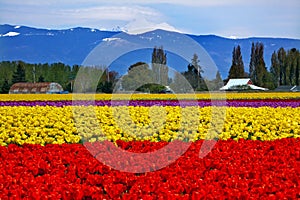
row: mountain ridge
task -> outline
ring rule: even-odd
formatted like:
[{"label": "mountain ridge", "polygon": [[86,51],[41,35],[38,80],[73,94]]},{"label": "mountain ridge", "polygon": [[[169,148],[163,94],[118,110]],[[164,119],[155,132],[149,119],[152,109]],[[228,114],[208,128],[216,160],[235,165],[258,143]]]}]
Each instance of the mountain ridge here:
[{"label": "mountain ridge", "polygon": [[[120,31],[110,31],[84,27],[77,27],[65,29],[46,29],[30,27],[29,26],[4,24],[0,26],[0,45],[5,48],[0,48],[0,61],[7,61],[22,60],[31,63],[48,63],[61,62],[70,65],[81,64],[89,53],[98,45],[106,39],[121,33]],[[233,46],[241,45],[242,54],[246,72],[249,66],[251,47],[252,42],[262,42],[264,45],[264,57],[267,68],[270,67],[271,54],[275,51],[282,47],[287,50],[293,48],[300,49],[300,39],[273,37],[254,37],[233,39],[211,34],[205,35],[182,34],[191,38],[202,46],[211,57],[219,69],[223,78],[227,76],[231,63]],[[149,42],[146,36],[151,32],[156,33],[156,37],[151,39],[158,40],[164,40],[168,39],[168,31],[160,30],[159,29],[139,34],[128,34],[128,37],[146,37],[144,38],[139,38],[139,41]],[[132,60],[149,61],[151,55],[147,58],[139,57],[139,53],[136,58]],[[145,54],[140,55],[145,57]]]}]

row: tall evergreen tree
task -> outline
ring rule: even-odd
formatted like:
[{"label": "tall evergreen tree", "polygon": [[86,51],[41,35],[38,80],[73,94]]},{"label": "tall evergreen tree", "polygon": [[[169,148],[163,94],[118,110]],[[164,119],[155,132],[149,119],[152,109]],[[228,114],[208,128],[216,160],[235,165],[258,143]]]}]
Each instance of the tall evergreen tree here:
[{"label": "tall evergreen tree", "polygon": [[154,47],[152,54],[152,69],[154,73],[154,78],[156,82],[162,85],[167,85],[168,83],[168,67],[166,66],[167,62],[167,59],[165,51],[164,51],[162,46],[158,48],[156,47]]},{"label": "tall evergreen tree", "polygon": [[199,63],[200,61],[198,58],[198,56],[195,52],[191,61],[191,64],[194,69],[195,73],[197,74],[199,78],[202,78],[201,72],[202,73],[204,72],[202,68]]},{"label": "tall evergreen tree", "polygon": [[192,60],[191,58],[191,63],[187,66],[188,70],[182,73],[182,74],[189,83],[191,87],[195,90],[207,90],[207,86],[205,81],[203,77],[202,76],[203,71],[201,66],[199,63],[198,55],[196,54],[194,54]]},{"label": "tall evergreen tree", "polygon": [[267,69],[265,65],[264,58],[264,46],[262,43],[258,42],[254,45],[252,42],[251,56],[250,65],[249,64],[250,72],[250,77],[251,79],[254,83],[255,84],[259,86],[265,86],[267,81],[269,81],[269,77]]},{"label": "tall evergreen tree", "polygon": [[232,55],[232,64],[230,69],[229,72],[228,78],[244,78],[245,76],[244,64],[242,59],[241,50],[240,46],[238,45],[236,48],[234,47]]},{"label": "tall evergreen tree", "polygon": [[199,63],[201,61],[198,58],[198,56],[195,52],[193,55],[193,59],[192,57],[191,62],[188,66],[188,70],[193,72],[194,73],[193,75],[197,83],[197,86],[195,86],[199,89],[204,88],[206,88],[204,80],[202,76],[203,71],[204,72],[202,68]]},{"label": "tall evergreen tree", "polygon": [[20,82],[26,82],[25,77],[25,70],[24,63],[20,61],[19,61],[17,65],[17,69],[16,70],[13,74],[12,79],[12,84]]},{"label": "tall evergreen tree", "polygon": [[264,47],[262,43],[257,43],[257,57],[258,55],[256,68],[255,70],[257,79],[256,81],[257,85],[262,86],[266,83],[267,79],[267,69],[264,60]]},{"label": "tall evergreen tree", "polygon": [[43,76],[44,75],[40,75],[38,79],[38,82],[45,82],[45,80]]},{"label": "tall evergreen tree", "polygon": [[213,80],[214,84],[214,89],[217,90],[218,90],[224,85],[223,82],[221,75],[219,71],[219,69],[216,74],[215,80]]},{"label": "tall evergreen tree", "polygon": [[298,54],[297,62],[296,69],[296,74],[295,81],[296,85],[298,85],[299,87],[300,83],[300,54]]},{"label": "tall evergreen tree", "polygon": [[271,58],[271,62],[270,73],[272,74],[273,78],[273,82],[276,87],[279,86],[280,82],[280,70],[278,58],[277,53],[274,51]]},{"label": "tall evergreen tree", "polygon": [[254,71],[255,73],[255,65],[256,61],[255,52],[255,47],[254,42],[252,42],[251,49],[251,54],[249,68],[249,75],[252,80],[255,80],[256,79],[255,75]]},{"label": "tall evergreen tree", "polygon": [[292,49],[288,51],[287,56],[286,67],[287,85],[296,85],[296,81],[297,61],[299,56],[299,52],[296,48],[292,48]]},{"label": "tall evergreen tree", "polygon": [[182,74],[189,83],[191,87],[195,90],[199,87],[199,75],[198,77],[197,72],[192,64],[190,64],[187,66],[188,70],[182,73]]},{"label": "tall evergreen tree", "polygon": [[280,70],[279,77],[279,81],[280,85],[282,85],[286,84],[285,77],[286,72],[285,71],[285,65],[286,57],[286,53],[284,49],[285,48],[280,48],[277,53],[278,54],[279,70]]},{"label": "tall evergreen tree", "polygon": [[1,88],[1,92],[2,94],[6,94],[9,93],[10,86],[7,78],[5,78],[4,82]]}]

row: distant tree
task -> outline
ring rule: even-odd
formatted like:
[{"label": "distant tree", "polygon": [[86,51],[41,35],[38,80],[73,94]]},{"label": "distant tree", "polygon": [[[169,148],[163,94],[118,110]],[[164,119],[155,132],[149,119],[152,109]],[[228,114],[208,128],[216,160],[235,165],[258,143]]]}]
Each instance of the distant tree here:
[{"label": "distant tree", "polygon": [[202,78],[201,72],[202,73],[204,72],[202,68],[199,63],[201,61],[198,59],[198,55],[195,53],[194,52],[193,57],[191,61],[191,66],[192,66],[194,71],[198,76],[200,78]]},{"label": "distant tree", "polygon": [[25,65],[23,62],[19,61],[17,65],[17,69],[16,70],[13,74],[12,79],[12,84],[20,82],[26,82],[25,77],[25,69],[24,65]]},{"label": "distant tree", "polygon": [[221,75],[219,71],[216,72],[216,77],[213,79],[212,80],[206,79],[205,82],[207,85],[207,89],[208,87],[209,91],[213,91],[218,90],[223,86],[224,86],[223,81],[221,77]]},{"label": "distant tree", "polygon": [[265,67],[264,57],[263,52],[264,54],[264,47],[262,43],[257,42],[255,45],[252,43],[251,55],[250,66],[249,64],[250,72],[250,77],[251,79],[254,83],[255,84],[259,86],[265,86],[269,80],[267,72],[268,72],[266,66]]},{"label": "distant tree", "polygon": [[273,82],[276,87],[279,86],[280,82],[280,70],[278,58],[277,53],[274,51],[271,58],[271,62],[270,73],[272,74],[273,78]]},{"label": "distant tree", "polygon": [[268,81],[267,76],[267,71],[266,66],[264,60],[264,54],[263,56],[264,51],[264,47],[262,43],[258,43],[257,46],[257,64],[255,70],[257,79],[256,81],[257,85],[261,86],[265,86],[264,84]]},{"label": "distant tree", "polygon": [[163,47],[164,46],[162,46],[158,48],[155,46],[153,50],[152,57],[152,63],[154,63],[166,65],[167,61],[166,53],[164,52]]},{"label": "distant tree", "polygon": [[3,84],[1,88],[1,93],[4,94],[10,93],[9,92],[10,86],[8,80],[9,79],[5,79]]},{"label": "distant tree", "polygon": [[76,75],[76,80],[74,83],[74,88],[73,86],[74,91],[72,92],[82,93],[86,93],[95,92],[96,88],[97,90],[98,82],[94,80],[99,80],[99,78],[103,72],[103,70],[99,68],[95,67],[81,67],[80,69],[80,73]]},{"label": "distant tree", "polygon": [[[300,69],[299,65],[300,53],[296,48],[293,48],[289,50],[285,50],[285,49],[281,47],[277,52],[277,54],[273,53],[272,56],[272,61],[271,59],[272,64],[270,70],[272,74],[276,79],[277,77],[277,85],[299,85],[299,79]],[[277,71],[274,70],[276,69]]]},{"label": "distant tree", "polygon": [[[9,61],[3,61],[1,62],[0,63],[0,88],[6,79],[9,81],[7,82],[11,82],[12,75],[14,71],[14,70],[11,69],[15,69],[16,65],[17,64]],[[1,87],[0,89],[1,91]]]},{"label": "distant tree", "polygon": [[195,52],[192,59],[192,62],[191,63],[194,68],[195,72],[197,75],[198,86],[197,86],[199,90],[206,90],[207,88],[206,84],[202,76],[202,73],[204,73],[204,71],[199,63],[200,63],[200,59],[199,61],[198,56]]},{"label": "distant tree", "polygon": [[239,47],[239,44],[236,48],[234,47],[232,55],[232,64],[230,68],[228,78],[244,78],[245,76],[244,64],[242,58],[240,45]]},{"label": "distant tree", "polygon": [[168,67],[166,66],[167,62],[167,57],[165,51],[163,50],[163,46],[162,46],[158,48],[155,46],[152,53],[152,70],[154,75],[154,79],[156,83],[163,85],[167,85],[168,83]]},{"label": "distant tree", "polygon": [[68,83],[66,87],[66,90],[70,91],[68,92],[73,92],[73,88],[76,77],[77,74],[80,68],[80,66],[78,65],[73,65],[70,72],[69,71],[68,79]]},{"label": "distant tree", "polygon": [[134,64],[129,67],[128,74],[123,76],[122,79],[122,88],[127,91],[143,90],[142,86],[146,84],[153,83],[154,83],[153,78],[153,73],[151,69],[150,71],[149,65],[143,62],[139,62]]},{"label": "distant tree", "polygon": [[188,70],[182,73],[182,74],[189,83],[194,90],[207,90],[207,87],[205,82],[202,76],[203,71],[202,68],[199,63],[198,55],[196,54],[194,54],[190,64],[187,67]]},{"label": "distant tree", "polygon": [[296,75],[295,79],[297,79],[295,81],[297,86],[298,85],[299,87],[300,83],[300,55],[299,55],[297,60],[296,71]]},{"label": "distant tree", "polygon": [[128,69],[127,71],[129,72],[135,68],[138,68],[140,66],[147,65],[148,67],[149,68],[148,64],[147,64],[144,62],[143,62],[140,61],[136,63],[131,65]]},{"label": "distant tree", "polygon": [[287,85],[296,85],[296,79],[300,79],[299,78],[299,77],[297,78],[297,74],[298,74],[297,70],[297,66],[300,53],[298,52],[300,51],[295,48],[293,48],[289,50],[287,54],[286,65],[286,69]]},{"label": "distant tree", "polygon": [[192,92],[194,91],[194,87],[193,89],[192,85],[185,75],[188,72],[184,72],[178,73],[180,72],[175,72],[174,79],[174,80],[170,85],[170,86],[175,93],[187,93]]},{"label": "distant tree", "polygon": [[217,71],[215,80],[214,81],[215,88],[214,89],[218,90],[219,89],[224,85],[223,82],[221,75],[219,71]]},{"label": "distant tree", "polygon": [[38,79],[38,82],[45,82],[45,80],[43,76],[44,75],[40,75]]},{"label": "distant tree", "polygon": [[106,69],[102,75],[99,82],[97,86],[97,92],[108,93],[112,93],[114,89],[114,87],[118,79],[118,72],[114,71],[109,71],[109,70],[107,67]]},{"label": "distant tree", "polygon": [[197,73],[193,65],[189,64],[187,68],[188,68],[188,70],[182,73],[182,74],[189,83],[194,90],[196,90],[198,88],[199,84],[199,76],[198,78]]},{"label": "distant tree", "polygon": [[277,58],[278,56],[279,69],[280,73],[279,74],[279,84],[281,85],[285,85],[286,83],[285,77],[286,77],[285,67],[286,57],[286,53],[284,49],[285,48],[280,48],[277,53],[278,54]]},{"label": "distant tree", "polygon": [[252,80],[256,79],[255,75],[254,71],[255,73],[255,65],[257,61],[256,62],[256,58],[255,47],[254,42],[252,42],[251,49],[251,54],[249,66],[249,75]]},{"label": "distant tree", "polygon": [[97,92],[110,93],[114,92],[113,91],[113,82],[107,81],[99,83],[99,85],[97,87]]}]

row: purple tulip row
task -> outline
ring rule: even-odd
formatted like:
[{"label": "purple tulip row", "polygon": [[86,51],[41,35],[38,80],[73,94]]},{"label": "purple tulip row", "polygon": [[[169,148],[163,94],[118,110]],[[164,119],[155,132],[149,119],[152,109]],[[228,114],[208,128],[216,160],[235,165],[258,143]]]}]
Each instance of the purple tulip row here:
[{"label": "purple tulip row", "polygon": [[262,100],[204,100],[179,100],[181,101],[175,100],[133,100],[129,101],[119,100],[108,101],[110,100],[84,101],[0,101],[0,106],[54,106],[58,107],[76,105],[80,105],[87,106],[89,105],[104,106],[155,106],[153,105],[162,106],[179,106],[183,107],[190,106],[194,106],[198,105],[199,107],[214,106],[219,106],[242,107],[260,107],[264,106],[275,107],[300,107],[300,99],[279,100],[266,99]]}]

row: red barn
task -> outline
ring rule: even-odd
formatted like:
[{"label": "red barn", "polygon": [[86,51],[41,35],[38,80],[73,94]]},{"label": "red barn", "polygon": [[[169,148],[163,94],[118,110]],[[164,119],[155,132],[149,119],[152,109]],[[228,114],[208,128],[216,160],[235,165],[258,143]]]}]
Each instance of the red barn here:
[{"label": "red barn", "polygon": [[16,83],[12,85],[9,91],[9,94],[19,94],[42,93],[52,93],[50,94],[57,93],[62,93],[63,91],[63,89],[61,85],[57,83],[51,82],[42,82],[38,83]]}]

